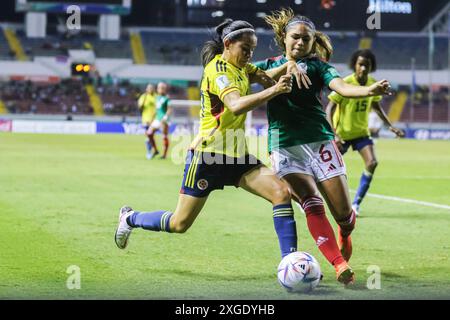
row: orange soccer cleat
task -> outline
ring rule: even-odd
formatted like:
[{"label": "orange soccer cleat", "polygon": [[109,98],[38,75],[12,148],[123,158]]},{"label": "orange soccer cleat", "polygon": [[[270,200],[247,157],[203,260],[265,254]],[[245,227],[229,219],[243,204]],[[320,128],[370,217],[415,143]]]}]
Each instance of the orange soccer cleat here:
[{"label": "orange soccer cleat", "polygon": [[336,266],[335,264],[336,275],[337,281],[344,284],[345,285],[353,284],[355,280],[355,276],[353,271],[346,261],[345,263],[345,261]]},{"label": "orange soccer cleat", "polygon": [[344,259],[348,262],[352,255],[352,244],[351,235],[346,236],[348,237],[343,237],[341,234],[341,229],[338,225],[338,245],[342,255]]}]

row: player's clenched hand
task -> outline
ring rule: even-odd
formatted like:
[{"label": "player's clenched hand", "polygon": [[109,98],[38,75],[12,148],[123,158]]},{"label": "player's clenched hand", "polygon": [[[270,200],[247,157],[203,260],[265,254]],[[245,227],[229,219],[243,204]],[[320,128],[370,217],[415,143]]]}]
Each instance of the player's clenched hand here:
[{"label": "player's clenched hand", "polygon": [[395,134],[396,134],[396,136],[400,138],[405,136],[405,132],[403,130],[393,127],[389,127],[389,130]]},{"label": "player's clenched hand", "polygon": [[384,79],[382,80],[377,82],[373,84],[369,87],[369,96],[386,95],[392,95],[391,88],[389,81],[388,81]]},{"label": "player's clenched hand", "polygon": [[276,83],[275,88],[276,92],[281,93],[287,93],[291,92],[292,88],[292,79],[291,75],[283,75],[285,76],[281,76],[278,82]]},{"label": "player's clenched hand", "polygon": [[299,89],[303,88],[302,87],[302,82],[306,89],[309,89],[309,85],[312,85],[312,83],[304,70],[300,69],[296,62],[290,59],[287,63],[287,70],[286,74],[295,76]]}]

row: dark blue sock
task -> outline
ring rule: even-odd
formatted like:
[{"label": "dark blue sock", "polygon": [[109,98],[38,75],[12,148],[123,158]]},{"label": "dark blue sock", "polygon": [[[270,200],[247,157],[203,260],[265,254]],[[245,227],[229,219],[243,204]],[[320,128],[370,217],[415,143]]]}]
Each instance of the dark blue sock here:
[{"label": "dark blue sock", "polygon": [[152,149],[152,145],[151,145],[150,141],[146,140],[145,142],[147,151],[147,153],[150,153]]},{"label": "dark blue sock", "polygon": [[297,238],[296,223],[294,219],[294,212],[291,204],[281,204],[273,207],[273,216],[275,229],[279,240],[279,244],[281,252],[282,258],[292,252],[297,251]]},{"label": "dark blue sock", "polygon": [[135,212],[127,218],[127,223],[132,227],[139,227],[147,230],[158,231],[163,231],[170,232],[170,219],[173,213],[166,211],[157,211],[155,212]]},{"label": "dark blue sock", "polygon": [[360,179],[360,183],[355,196],[353,203],[358,205],[361,203],[369,188],[372,180],[372,174],[365,172],[364,171]]}]

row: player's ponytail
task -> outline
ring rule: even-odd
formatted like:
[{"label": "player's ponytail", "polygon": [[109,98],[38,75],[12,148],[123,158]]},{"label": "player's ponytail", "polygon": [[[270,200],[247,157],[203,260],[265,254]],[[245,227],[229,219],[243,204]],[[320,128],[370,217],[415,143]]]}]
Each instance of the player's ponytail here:
[{"label": "player's ponytail", "polygon": [[203,68],[218,54],[223,53],[224,49],[224,39],[236,40],[240,38],[244,33],[249,32],[254,33],[254,27],[249,23],[245,21],[240,20],[234,21],[231,19],[227,19],[219,25],[215,27],[214,32],[212,36],[212,40],[206,41],[201,51],[201,57]]},{"label": "player's ponytail", "polygon": [[315,41],[312,50],[319,58],[327,62],[330,60],[331,56],[333,53],[333,49],[331,41],[329,37],[325,34],[319,31],[315,31]]},{"label": "player's ponytail", "polygon": [[226,19],[226,20],[216,27],[215,26],[214,32],[211,40],[206,41],[201,51],[202,64],[204,68],[217,54],[221,54],[223,52],[224,48],[223,42],[221,37],[222,33],[224,27],[230,24],[233,21],[230,19]]}]

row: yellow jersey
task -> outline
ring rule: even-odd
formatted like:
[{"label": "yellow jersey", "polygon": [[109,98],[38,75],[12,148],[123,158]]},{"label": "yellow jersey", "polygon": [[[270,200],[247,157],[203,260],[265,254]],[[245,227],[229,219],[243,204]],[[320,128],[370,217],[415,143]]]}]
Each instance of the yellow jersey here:
[{"label": "yellow jersey", "polygon": [[248,154],[247,144],[245,138],[245,124],[246,114],[238,115],[234,115],[223,101],[226,94],[234,91],[238,91],[241,97],[250,94],[250,87],[249,74],[256,72],[257,67],[251,64],[247,64],[245,68],[239,68],[222,59],[219,54],[205,66],[201,83],[201,101],[199,133],[192,143],[190,148],[199,151],[224,154],[231,157],[240,157]]},{"label": "yellow jersey", "polygon": [[[333,125],[336,129],[336,133],[345,141],[367,136],[370,136],[370,132],[368,126],[369,115],[372,103],[380,101],[383,96],[375,96],[360,98],[346,98],[335,92],[332,92],[327,98],[338,105],[333,116]],[[343,79],[345,82],[354,85],[360,85],[357,80],[355,74],[351,74]],[[369,75],[365,86],[370,86],[377,81]]]},{"label": "yellow jersey", "polygon": [[139,97],[138,101],[138,105],[141,110],[142,113],[141,118],[142,124],[147,125],[149,125],[153,118],[154,118],[156,111],[156,96],[153,94],[144,93]]}]

